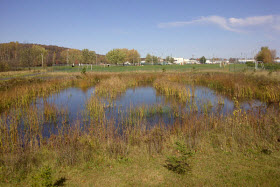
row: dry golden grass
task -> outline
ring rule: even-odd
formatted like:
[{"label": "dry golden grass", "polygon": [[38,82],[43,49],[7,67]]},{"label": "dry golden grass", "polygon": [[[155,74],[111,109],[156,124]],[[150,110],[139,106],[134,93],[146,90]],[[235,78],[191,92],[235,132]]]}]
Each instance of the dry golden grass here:
[{"label": "dry golden grass", "polygon": [[[195,112],[180,113],[179,117],[171,125],[155,124],[152,128],[143,120],[149,113],[163,111],[158,107],[151,112],[144,107],[139,107],[126,125],[114,126],[113,120],[105,119],[105,105],[94,95],[90,99],[87,106],[89,121],[88,126],[83,126],[81,121],[69,124],[60,124],[58,134],[46,139],[42,139],[42,117],[46,117],[46,120],[55,120],[58,115],[68,115],[51,105],[47,105],[44,111],[38,115],[36,108],[28,105],[31,100],[39,96],[45,96],[70,86],[79,86],[83,87],[96,84],[97,92],[103,93],[118,94],[124,92],[128,87],[148,83],[162,83],[155,80],[157,79],[168,83],[161,88],[173,88],[180,91],[183,83],[194,83],[208,86],[224,94],[241,97],[248,97],[241,89],[252,89],[251,97],[256,98],[264,96],[270,100],[277,100],[279,97],[272,96],[268,97],[264,91],[273,95],[279,94],[279,82],[273,78],[256,75],[237,74],[234,78],[232,74],[216,73],[178,73],[174,74],[168,73],[152,74],[154,73],[124,74],[107,73],[103,74],[90,73],[85,76],[78,74],[71,74],[64,78],[57,78],[31,82],[26,81],[22,86],[16,85],[2,92],[3,104],[8,103],[3,110],[8,112],[8,107],[23,106],[25,111],[16,110],[13,117],[8,120],[8,115],[0,118],[0,185],[31,185],[42,178],[45,166],[51,167],[52,183],[62,177],[66,178],[65,185],[88,186],[114,186],[118,185],[141,186],[175,186],[225,186],[230,185],[277,186],[280,182],[280,146],[279,142],[280,126],[280,115],[279,110],[271,110],[266,113],[243,113],[238,107],[230,116],[207,115],[199,115]],[[177,174],[163,167],[168,156],[177,156],[181,153],[173,147],[178,142],[184,144],[187,150],[192,152],[193,156],[187,160],[191,167],[190,171],[184,174]],[[19,119],[23,119],[26,125],[24,129],[19,128]],[[25,132],[24,138],[20,138],[21,129]],[[60,76],[65,74],[51,74]]]}]

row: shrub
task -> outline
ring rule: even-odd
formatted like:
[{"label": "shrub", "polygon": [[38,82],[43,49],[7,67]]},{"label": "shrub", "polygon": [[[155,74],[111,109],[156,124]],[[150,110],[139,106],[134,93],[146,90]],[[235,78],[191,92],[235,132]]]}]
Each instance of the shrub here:
[{"label": "shrub", "polygon": [[187,161],[190,156],[192,156],[193,153],[192,152],[188,152],[185,145],[178,142],[176,142],[176,149],[179,154],[179,156],[171,156],[167,157],[166,164],[163,166],[167,168],[167,169],[179,174],[183,174],[190,170],[190,166],[188,162]]},{"label": "shrub", "polygon": [[81,74],[85,75],[86,73],[86,67],[83,67],[81,71]]},{"label": "shrub", "polygon": [[255,63],[253,61],[249,61],[245,63],[248,67],[255,67]]},{"label": "shrub", "polygon": [[40,169],[39,173],[36,174],[33,178],[34,181],[33,186],[38,186],[49,187],[53,186],[53,181],[52,170],[49,166],[45,166]]}]

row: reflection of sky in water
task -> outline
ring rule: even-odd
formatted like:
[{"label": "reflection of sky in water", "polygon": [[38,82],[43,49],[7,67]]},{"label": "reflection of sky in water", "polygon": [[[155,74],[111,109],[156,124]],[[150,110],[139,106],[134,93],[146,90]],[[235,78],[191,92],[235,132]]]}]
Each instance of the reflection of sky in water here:
[{"label": "reflection of sky in water", "polygon": [[[233,112],[234,108],[234,102],[226,97],[221,95],[216,94],[216,92],[208,88],[199,86],[195,86],[195,97],[191,98],[189,102],[187,102],[182,108],[182,103],[176,102],[176,99],[168,98],[160,94],[152,87],[148,86],[144,87],[139,87],[127,89],[127,91],[118,97],[113,102],[113,109],[107,110],[107,115],[113,117],[117,118],[118,109],[125,113],[129,110],[130,107],[135,107],[145,105],[161,105],[173,106],[175,105],[180,106],[181,109],[187,110],[191,108],[193,103],[196,103],[197,109],[199,113],[203,113],[206,107],[210,105],[213,107],[208,107],[208,112],[213,113],[219,113],[225,115]],[[69,120],[72,121],[80,117],[82,112],[85,108],[86,101],[90,98],[94,91],[94,88],[90,88],[86,90],[82,90],[78,88],[68,88],[45,99],[38,99],[36,103],[36,107],[43,108],[44,102],[53,103],[59,108],[67,108],[69,112]],[[259,106],[263,106],[266,107],[266,105],[259,101],[253,100],[243,102],[239,102],[240,108],[246,111],[251,109],[255,109]],[[192,87],[186,87],[190,89],[192,93]],[[222,104],[219,104],[219,100]],[[109,103],[105,101],[107,104]]]},{"label": "reflection of sky in water", "polygon": [[[191,103],[195,101],[197,106],[198,106],[198,111],[202,111],[203,110],[203,106],[208,105],[206,104],[211,103],[212,106],[210,111],[216,113],[217,112],[224,115],[231,113],[232,113],[235,108],[234,103],[235,102],[226,97],[216,93],[216,92],[208,88],[200,86],[196,86],[195,89],[195,96],[192,100]],[[250,100],[243,102],[239,101],[239,105],[241,109],[245,111],[252,110],[256,110],[258,106],[259,107],[262,106],[266,107],[267,106],[263,103],[259,101],[255,100]],[[190,89],[192,94],[192,88],[190,87],[186,87]],[[187,106],[188,108],[188,103]]]},{"label": "reflection of sky in water", "polygon": [[38,108],[44,107],[44,101],[55,104],[58,108],[58,109],[63,108],[67,108],[68,112],[69,110],[69,115],[70,121],[77,119],[77,116],[80,116],[81,112],[85,109],[85,104],[86,102],[90,97],[93,92],[94,88],[90,88],[86,90],[83,90],[79,88],[69,88],[64,90],[59,93],[54,94],[49,97],[45,99],[41,98],[37,100],[36,105]]},{"label": "reflection of sky in water", "polygon": [[[190,101],[184,104],[177,102],[175,98],[166,97],[160,94],[151,86],[146,86],[142,87],[139,87],[127,89],[127,91],[116,98],[111,106],[111,107],[106,108],[106,119],[115,119],[116,125],[126,118],[131,108],[143,106],[162,105],[167,106],[166,114],[160,115],[153,115],[145,119],[151,125],[163,122],[166,124],[171,124],[174,122],[173,113],[171,109],[172,107],[177,106],[185,112],[188,112],[192,103],[196,103],[198,113],[202,114],[207,106],[211,103],[212,107],[208,107],[207,112],[217,115],[220,114],[224,115],[231,114],[235,108],[233,101],[226,97],[218,94],[214,91],[208,88],[199,86],[195,86],[195,97],[191,98]],[[37,99],[35,106],[38,107],[39,111],[43,111],[45,102],[56,105],[59,111],[67,108],[69,115],[68,123],[72,125],[78,120],[82,121],[82,115],[86,108],[86,102],[94,93],[94,87],[84,90],[77,88],[70,88],[63,90],[59,93],[54,94],[44,99],[41,98]],[[241,109],[246,110],[258,111],[258,107],[262,105],[261,109],[265,111],[266,105],[259,101],[251,100],[252,101],[239,102]],[[52,133],[56,134],[59,126],[61,126],[61,119],[58,119],[57,124],[54,124],[45,122],[43,129],[43,133],[45,137],[49,137]],[[110,106],[106,100],[99,98],[104,102],[106,102],[106,106]],[[192,90],[192,86],[188,86],[185,88]],[[223,104],[218,104],[220,100]]]}]

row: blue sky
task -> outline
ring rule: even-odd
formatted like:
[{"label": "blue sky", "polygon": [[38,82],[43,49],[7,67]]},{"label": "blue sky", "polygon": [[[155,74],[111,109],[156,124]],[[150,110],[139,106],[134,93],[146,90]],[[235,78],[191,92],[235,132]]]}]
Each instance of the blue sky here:
[{"label": "blue sky", "polygon": [[193,56],[197,58],[203,55],[208,58],[217,57],[252,57],[262,45],[277,50],[280,57],[280,0],[274,0],[151,0],[111,0],[89,1],[38,0],[0,0],[0,43],[14,41],[62,46],[80,49],[87,48],[103,54],[114,48],[136,48],[143,57],[149,52],[155,55],[164,57],[172,54],[173,57],[180,57],[189,58]]}]

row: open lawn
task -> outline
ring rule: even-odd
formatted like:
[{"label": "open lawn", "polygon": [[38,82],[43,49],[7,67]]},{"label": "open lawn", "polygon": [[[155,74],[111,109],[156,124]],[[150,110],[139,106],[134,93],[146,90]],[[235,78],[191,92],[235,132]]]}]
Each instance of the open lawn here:
[{"label": "open lawn", "polygon": [[152,71],[156,72],[169,71],[176,71],[180,72],[185,71],[212,71],[210,70],[219,71],[232,71],[230,72],[247,70],[248,68],[247,66],[243,64],[235,64],[237,65],[232,64],[224,67],[225,68],[221,68],[219,64],[198,64],[196,65],[155,65],[133,66],[112,66],[108,67],[102,66],[97,66],[93,65],[91,70],[91,66],[83,65],[85,66],[77,66],[73,67],[69,66],[55,66],[48,68],[49,71],[60,72],[78,72],[82,71],[82,67],[86,67],[86,71],[91,72],[91,71],[95,72],[121,72],[142,71]]}]

